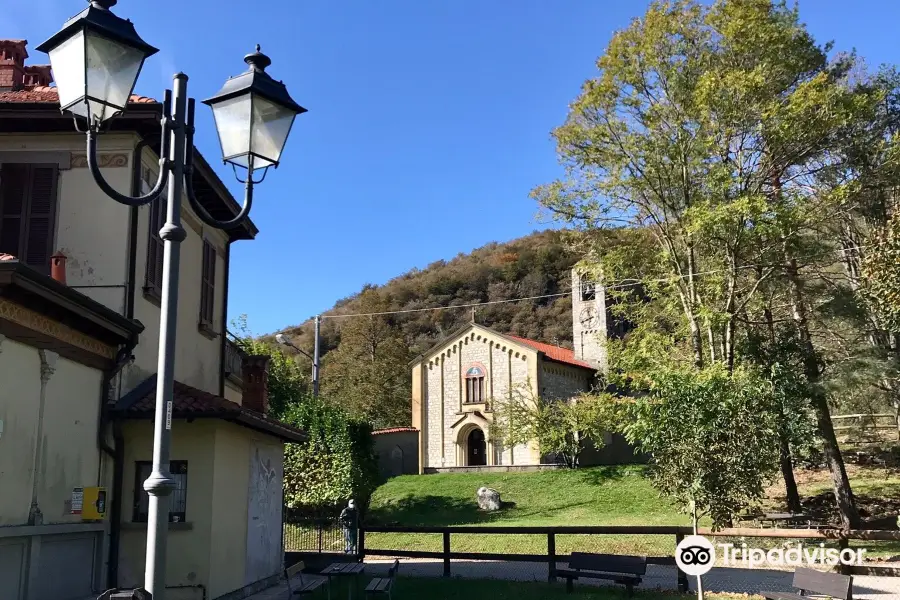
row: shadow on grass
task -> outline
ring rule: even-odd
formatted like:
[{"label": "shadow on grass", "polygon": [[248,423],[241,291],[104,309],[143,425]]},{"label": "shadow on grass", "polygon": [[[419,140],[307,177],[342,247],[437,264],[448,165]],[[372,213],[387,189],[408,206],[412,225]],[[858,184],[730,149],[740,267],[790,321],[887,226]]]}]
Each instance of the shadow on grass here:
[{"label": "shadow on grass", "polygon": [[579,470],[578,472],[582,480],[589,485],[602,485],[614,481],[620,480],[627,476],[634,475],[641,475],[644,470],[640,467],[628,465],[624,466],[602,466]]},{"label": "shadow on grass", "polygon": [[435,526],[473,524],[493,521],[504,513],[504,508],[494,513],[487,513],[479,510],[474,500],[465,500],[443,496],[428,495],[426,496],[411,496],[371,509],[366,517],[369,524],[376,525]]}]

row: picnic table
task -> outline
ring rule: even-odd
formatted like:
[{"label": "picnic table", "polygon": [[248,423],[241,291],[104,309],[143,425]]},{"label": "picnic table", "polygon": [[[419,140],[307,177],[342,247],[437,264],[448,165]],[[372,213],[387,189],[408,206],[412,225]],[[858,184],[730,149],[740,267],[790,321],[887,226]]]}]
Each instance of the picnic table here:
[{"label": "picnic table", "polygon": [[[348,587],[348,600],[352,600],[354,587],[359,588],[359,581],[361,576],[364,572],[365,565],[361,562],[337,562],[329,565],[321,571],[321,575],[329,577],[329,589],[332,577],[339,578],[343,577],[347,578],[351,577],[355,580]],[[356,585],[352,585],[354,582]]]}]

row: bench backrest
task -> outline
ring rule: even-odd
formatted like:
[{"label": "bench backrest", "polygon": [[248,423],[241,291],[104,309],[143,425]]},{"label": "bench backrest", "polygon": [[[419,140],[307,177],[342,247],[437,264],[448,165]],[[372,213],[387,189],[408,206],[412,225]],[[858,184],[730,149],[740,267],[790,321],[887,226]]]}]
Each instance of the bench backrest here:
[{"label": "bench backrest", "polygon": [[647,557],[572,552],[568,561],[569,568],[574,569],[599,571],[638,575],[644,575],[646,571]]},{"label": "bench backrest", "polygon": [[793,580],[793,586],[807,594],[811,593],[829,596],[836,599],[850,600],[852,591],[852,576],[818,571],[813,569],[797,568]]},{"label": "bench backrest", "polygon": [[399,560],[395,559],[391,567],[388,572],[388,578],[392,580],[393,580],[399,568]]},{"label": "bench backrest", "polygon": [[304,569],[304,562],[300,561],[289,567],[284,570],[285,578],[290,581],[293,577],[293,576],[300,572]]}]

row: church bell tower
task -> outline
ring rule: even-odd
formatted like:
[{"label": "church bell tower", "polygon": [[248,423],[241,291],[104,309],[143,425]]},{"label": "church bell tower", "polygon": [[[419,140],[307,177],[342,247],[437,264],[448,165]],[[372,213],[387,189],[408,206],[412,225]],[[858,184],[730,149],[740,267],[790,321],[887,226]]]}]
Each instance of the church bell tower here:
[{"label": "church bell tower", "polygon": [[606,338],[607,334],[607,316],[605,294],[604,288],[593,281],[587,273],[583,273],[576,269],[572,269],[572,306],[574,355],[576,359],[584,361],[596,366],[600,371],[605,371],[607,366]]}]

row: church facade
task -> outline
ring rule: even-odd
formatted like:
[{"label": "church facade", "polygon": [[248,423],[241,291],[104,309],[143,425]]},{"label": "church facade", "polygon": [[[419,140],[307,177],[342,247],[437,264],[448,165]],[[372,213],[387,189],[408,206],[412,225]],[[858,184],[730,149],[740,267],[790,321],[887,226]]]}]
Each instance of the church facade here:
[{"label": "church facade", "polygon": [[554,463],[554,457],[543,455],[536,441],[506,449],[492,434],[495,401],[520,393],[525,398],[538,397],[565,401],[598,385],[598,376],[606,367],[606,341],[608,319],[603,291],[573,271],[572,310],[574,351],[538,341],[500,333],[473,322],[460,328],[412,362],[412,424],[419,432],[419,473],[436,472],[452,468],[523,467]]}]

